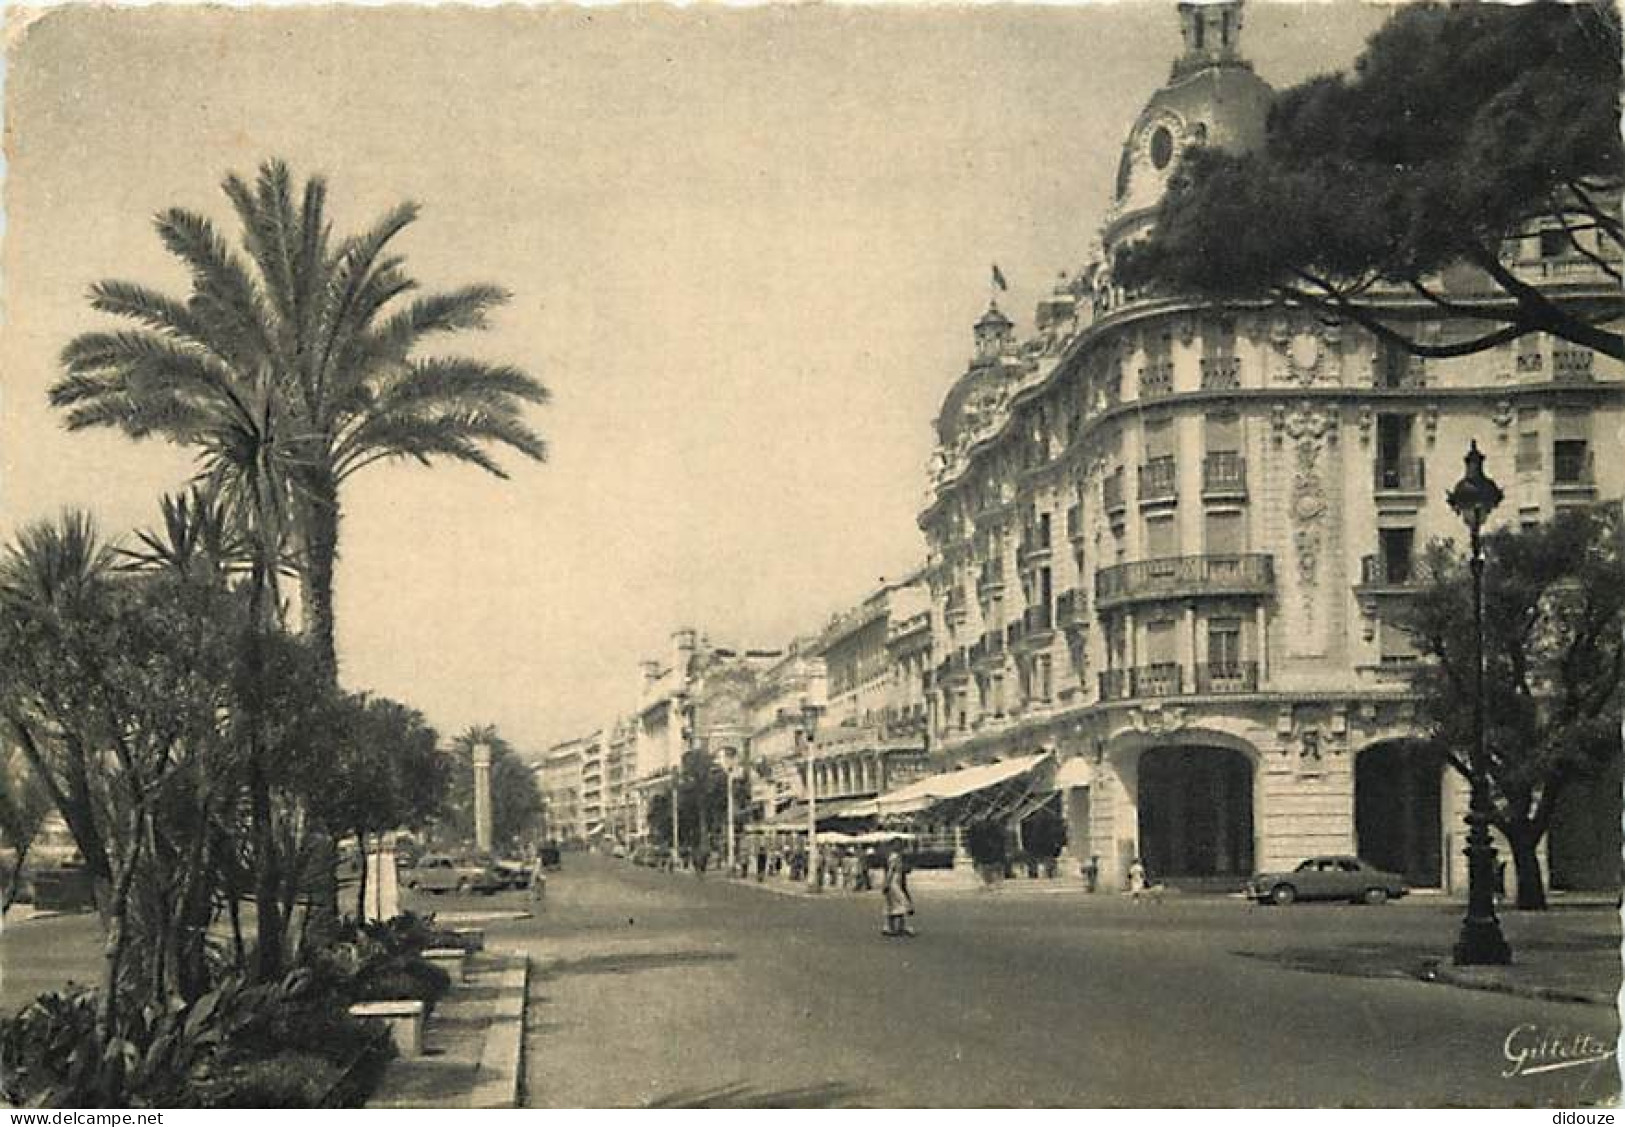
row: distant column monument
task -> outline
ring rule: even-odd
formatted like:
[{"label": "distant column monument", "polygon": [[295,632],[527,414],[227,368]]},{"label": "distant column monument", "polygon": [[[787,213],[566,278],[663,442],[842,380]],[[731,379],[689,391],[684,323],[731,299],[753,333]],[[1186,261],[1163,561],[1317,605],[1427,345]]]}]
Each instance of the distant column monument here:
[{"label": "distant column monument", "polygon": [[472,753],[474,777],[475,832],[477,850],[482,853],[490,853],[493,849],[492,808],[491,799],[491,774],[492,752],[490,745],[481,743],[473,746]]}]

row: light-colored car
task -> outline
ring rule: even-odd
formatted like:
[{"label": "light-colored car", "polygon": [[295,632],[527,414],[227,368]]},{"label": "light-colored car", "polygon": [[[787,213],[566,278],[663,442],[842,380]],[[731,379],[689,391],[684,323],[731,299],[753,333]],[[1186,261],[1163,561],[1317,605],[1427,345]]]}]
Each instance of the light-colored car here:
[{"label": "light-colored car", "polygon": [[1290,872],[1263,872],[1253,877],[1248,888],[1248,896],[1257,902],[1284,905],[1300,900],[1343,900],[1358,903],[1377,904],[1406,895],[1409,890],[1403,876],[1381,870],[1354,856],[1325,856],[1306,859]]},{"label": "light-colored car", "polygon": [[506,886],[505,878],[494,866],[477,860],[459,859],[443,854],[427,854],[419,859],[418,863],[403,874],[403,882],[407,888],[433,893],[454,892],[495,892]]}]

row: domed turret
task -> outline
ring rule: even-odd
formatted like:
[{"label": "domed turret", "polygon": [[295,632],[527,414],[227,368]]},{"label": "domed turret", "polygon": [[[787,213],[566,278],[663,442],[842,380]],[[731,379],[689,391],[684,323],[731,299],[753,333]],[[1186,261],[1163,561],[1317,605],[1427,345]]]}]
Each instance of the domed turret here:
[{"label": "domed turret", "polygon": [[1144,218],[1159,202],[1180,154],[1196,144],[1246,152],[1262,145],[1266,119],[1273,92],[1240,54],[1242,0],[1214,0],[1179,4],[1183,50],[1174,63],[1169,83],[1152,96],[1128,135],[1119,164],[1108,244],[1122,236],[1135,218]]},{"label": "domed turret", "polygon": [[990,302],[989,307],[974,327],[975,349],[975,359],[977,363],[984,363],[998,358],[1011,342],[1014,325],[1000,310],[995,302]]}]

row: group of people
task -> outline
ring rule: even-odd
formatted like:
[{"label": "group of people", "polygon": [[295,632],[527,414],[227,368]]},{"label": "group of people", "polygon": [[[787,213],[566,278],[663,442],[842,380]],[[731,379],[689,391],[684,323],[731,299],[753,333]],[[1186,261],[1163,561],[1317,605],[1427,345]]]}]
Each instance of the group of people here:
[{"label": "group of people", "polygon": [[786,875],[791,881],[800,882],[808,879],[810,866],[811,877],[821,889],[861,892],[874,891],[875,869],[883,869],[881,887],[885,920],[882,934],[891,937],[913,936],[915,932],[907,924],[907,918],[915,913],[907,878],[907,867],[904,851],[899,845],[887,850],[884,859],[874,847],[823,845],[810,853],[803,845],[785,845],[773,851],[761,842],[752,854],[746,853],[740,858],[736,876],[748,880],[753,861],[755,879],[760,882],[771,876]]}]

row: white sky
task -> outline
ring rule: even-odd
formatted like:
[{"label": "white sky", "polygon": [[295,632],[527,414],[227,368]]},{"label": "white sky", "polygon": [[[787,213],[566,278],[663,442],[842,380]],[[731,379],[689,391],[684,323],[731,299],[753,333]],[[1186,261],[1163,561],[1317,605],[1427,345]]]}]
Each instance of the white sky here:
[{"label": "white sky", "polygon": [[[1171,1],[1072,7],[659,9],[59,9],[7,37],[4,330],[0,340],[0,536],[66,505],[90,508],[111,533],[153,522],[158,495],[186,481],[185,454],[107,433],[67,434],[44,402],[59,350],[74,334],[102,323],[82,301],[91,281],[118,276],[181,292],[185,279],[151,233],[150,216],[176,204],[229,220],[219,179],[274,154],[328,178],[337,227],[351,231],[403,197],[420,201],[425,214],[401,245],[428,288],[494,281],[517,295],[493,331],[454,346],[528,368],[555,393],[534,420],[553,448],[547,465],[518,464],[506,483],[465,468],[374,467],[348,492],[337,593],[343,679],[414,704],[447,734],[489,720],[523,748],[578,734],[630,706],[640,657],[665,655],[671,629],[690,623],[733,645],[778,646],[924,557],[916,522],[939,397],[962,368],[995,260],[1012,284],[1003,304],[1022,328],[1058,270],[1080,266],[1106,203],[1123,136],[1179,48]],[[1383,13],[1371,5],[1252,3],[1243,50],[1276,87],[1348,64]]]}]

